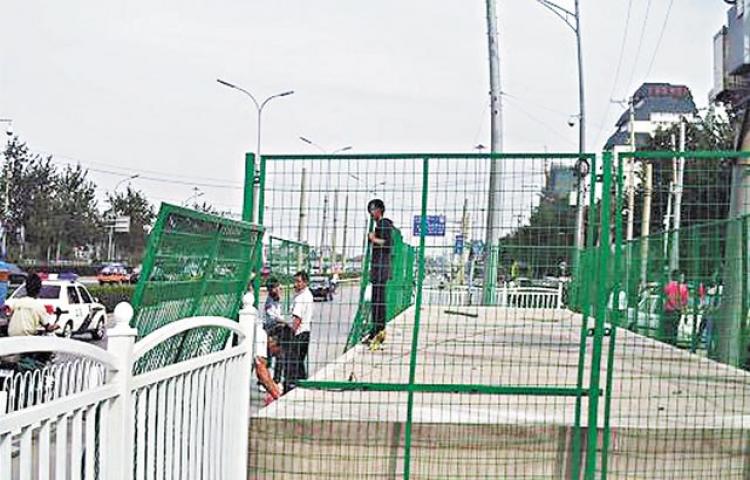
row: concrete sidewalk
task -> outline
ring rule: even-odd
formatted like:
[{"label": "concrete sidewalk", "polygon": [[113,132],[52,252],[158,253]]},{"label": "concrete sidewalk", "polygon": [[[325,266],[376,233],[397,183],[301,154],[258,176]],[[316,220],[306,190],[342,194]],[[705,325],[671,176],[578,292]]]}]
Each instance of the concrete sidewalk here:
[{"label": "concrete sidewalk", "polygon": [[[750,374],[623,330],[618,330],[613,369],[609,478],[721,478],[749,464],[746,451],[750,419]],[[465,476],[469,474],[507,478],[519,476],[566,478],[571,474],[575,397],[423,393],[414,395],[412,461],[412,471],[431,477]],[[313,473],[329,477],[373,473],[397,476],[403,465],[407,394],[398,392],[322,391],[298,389],[261,411],[251,420],[250,476],[283,468],[285,479]],[[423,307],[416,377],[418,383],[562,387],[576,386],[582,317],[562,310],[521,310],[501,308],[468,308],[477,318],[446,314],[446,307]],[[359,345],[316,374],[313,380],[407,383],[414,311],[408,310],[389,325],[387,343],[375,353]],[[582,400],[581,430],[587,431],[587,400]],[[590,373],[589,354],[584,366],[584,387],[588,384]],[[603,429],[604,402],[601,398],[598,429]],[[605,384],[606,357],[602,361],[602,388]],[[604,352],[609,348],[609,337],[605,337]]]}]

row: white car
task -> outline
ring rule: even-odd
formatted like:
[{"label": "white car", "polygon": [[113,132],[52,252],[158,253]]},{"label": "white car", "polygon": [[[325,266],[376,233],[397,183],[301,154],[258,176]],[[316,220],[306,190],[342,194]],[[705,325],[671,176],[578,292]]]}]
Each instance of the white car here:
[{"label": "white car", "polygon": [[[98,303],[97,299],[91,296],[85,286],[76,281],[54,280],[44,280],[37,300],[44,305],[47,312],[53,319],[54,323],[61,327],[56,331],[58,335],[69,338],[74,334],[89,332],[96,340],[104,337],[106,326],[106,311],[104,305]],[[12,311],[14,302],[13,301],[26,296],[25,283],[15,291],[5,303]]]}]

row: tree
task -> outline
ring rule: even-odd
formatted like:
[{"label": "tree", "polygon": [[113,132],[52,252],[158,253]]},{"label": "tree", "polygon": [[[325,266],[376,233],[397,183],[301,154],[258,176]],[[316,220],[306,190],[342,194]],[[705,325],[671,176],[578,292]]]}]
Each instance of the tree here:
[{"label": "tree", "polygon": [[[686,156],[685,162],[684,178],[682,192],[682,218],[680,227],[685,228],[710,221],[727,219],[731,178],[731,164],[716,158],[693,158]],[[734,132],[730,118],[718,116],[712,108],[704,117],[700,117],[695,121],[686,123],[685,151],[702,151],[733,150]],[[653,187],[650,232],[657,232],[663,230],[662,223],[666,215],[671,193],[670,186],[673,180],[673,163],[671,159],[650,160],[653,166]],[[672,150],[672,136],[679,138],[679,124],[674,124],[670,128],[657,130],[653,138],[644,149],[656,151]],[[644,181],[640,181],[636,193],[636,205],[642,210],[642,203]],[[634,230],[640,235],[640,225],[636,224]]]},{"label": "tree", "polygon": [[105,212],[105,218],[112,218],[116,216],[130,216],[130,232],[126,234],[115,234],[115,240],[120,249],[124,249],[125,254],[131,261],[136,262],[141,260],[145,248],[147,236],[147,228],[151,226],[156,216],[154,208],[149,202],[143,192],[128,186],[126,192],[122,193],[107,194],[107,200],[110,207]]}]

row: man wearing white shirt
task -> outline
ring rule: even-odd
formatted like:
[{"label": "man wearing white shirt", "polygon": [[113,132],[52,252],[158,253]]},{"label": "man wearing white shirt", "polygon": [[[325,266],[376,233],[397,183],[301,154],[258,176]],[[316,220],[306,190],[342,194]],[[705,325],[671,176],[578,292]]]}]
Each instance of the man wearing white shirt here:
[{"label": "man wearing white shirt", "polygon": [[287,378],[285,378],[285,391],[295,388],[297,381],[307,379],[307,373],[305,364],[308,353],[310,340],[310,330],[314,307],[314,301],[312,293],[308,287],[309,277],[305,271],[298,271],[294,277],[294,286],[295,294],[292,307],[292,329],[294,333],[294,338],[291,343],[289,351]]},{"label": "man wearing white shirt", "polygon": [[[278,354],[278,345],[275,344],[269,345],[268,336],[263,324],[263,320],[261,316],[256,316],[254,328],[254,357],[253,361],[257,379],[266,390],[270,396],[272,400],[278,399],[281,395],[283,391],[281,387],[273,379],[268,369],[268,362],[269,354],[274,349]],[[251,297],[247,301],[249,302],[253,301]],[[247,296],[253,295],[248,292]]]}]

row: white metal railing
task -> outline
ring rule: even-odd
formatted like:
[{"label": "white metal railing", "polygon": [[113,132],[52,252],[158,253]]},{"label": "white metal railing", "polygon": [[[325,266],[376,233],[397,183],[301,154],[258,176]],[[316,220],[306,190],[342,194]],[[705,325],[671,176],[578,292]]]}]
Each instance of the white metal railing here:
[{"label": "white metal railing", "polygon": [[0,379],[0,414],[12,412],[44,403],[89,389],[104,384],[107,370],[101,363],[87,359],[76,359],[70,361],[49,365],[43,368],[24,372],[16,372],[9,376]]},{"label": "white metal railing", "polygon": [[[35,352],[58,352],[76,354],[81,360],[49,368],[24,384],[28,386],[43,385],[41,396],[36,394],[0,416],[0,479],[106,479],[121,480],[178,478],[233,479],[246,478],[247,440],[254,317],[258,314],[248,303],[242,310],[239,323],[218,317],[195,317],[171,323],[135,343],[136,331],[128,326],[132,316],[132,307],[121,303],[115,310],[116,325],[109,330],[107,351],[75,340],[41,337],[0,339],[0,357]],[[132,374],[134,363],[153,348],[189,330],[206,327],[224,328],[240,340],[223,350],[137,375]]]},{"label": "white metal railing", "polygon": [[[526,309],[540,308],[549,309],[560,309],[564,307],[563,300],[563,288],[561,284],[558,288],[532,287],[511,287],[505,286],[496,289],[493,304],[502,307]],[[452,287],[444,289],[427,288],[423,289],[423,305],[455,306],[482,305],[482,288]]]}]

